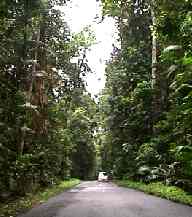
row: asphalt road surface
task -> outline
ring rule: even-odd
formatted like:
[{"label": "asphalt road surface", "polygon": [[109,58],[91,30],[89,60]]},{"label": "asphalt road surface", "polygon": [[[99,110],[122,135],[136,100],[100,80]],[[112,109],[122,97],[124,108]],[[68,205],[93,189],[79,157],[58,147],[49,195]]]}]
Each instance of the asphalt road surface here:
[{"label": "asphalt road surface", "polygon": [[87,182],[84,182],[72,189],[62,193],[57,196],[52,198],[46,203],[34,208],[27,213],[18,217],[192,217],[192,207],[187,206],[171,202],[167,200],[152,196],[146,194],[135,190],[119,187],[111,183],[100,183],[96,181],[91,181]]}]

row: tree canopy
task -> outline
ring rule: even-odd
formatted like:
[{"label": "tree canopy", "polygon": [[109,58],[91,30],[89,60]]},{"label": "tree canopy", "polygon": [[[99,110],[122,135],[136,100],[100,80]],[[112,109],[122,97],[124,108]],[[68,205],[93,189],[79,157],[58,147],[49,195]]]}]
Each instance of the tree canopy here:
[{"label": "tree canopy", "polygon": [[100,125],[103,129],[100,138],[101,147],[100,147],[104,168],[113,171],[115,176],[122,178],[140,179],[148,182],[160,180],[183,187],[189,190],[191,187],[192,176],[191,172],[192,160],[192,124],[191,73],[191,63],[192,58],[191,47],[191,29],[192,21],[191,11],[192,5],[190,1],[165,1],[123,0],[117,1],[103,0],[103,13],[109,16],[113,16],[119,29],[119,40],[122,48],[115,49],[110,60],[107,65],[106,74],[107,79],[105,88],[101,94],[99,106],[101,119],[100,120]]},{"label": "tree canopy", "polygon": [[67,0],[1,0],[0,5],[0,151],[0,200],[3,192],[8,192],[12,195],[22,196],[29,192],[54,183],[61,179],[68,179],[73,176],[82,179],[94,179],[98,170],[109,171],[114,177],[145,181],[147,183],[159,180],[167,184],[177,185],[189,191],[192,186],[192,36],[192,3],[188,0],[102,0],[103,18],[110,16],[114,18],[118,31],[118,41],[121,46],[114,46],[110,59],[106,64],[106,83],[98,98],[98,104],[86,90],[86,83],[84,77],[92,71],[87,60],[87,50],[95,41],[94,33],[87,27],[79,33],[72,34],[63,14],[56,6],[66,5]]},{"label": "tree canopy", "polygon": [[[93,133],[95,126],[93,117],[95,112],[95,103],[85,89],[85,83],[83,78],[90,70],[86,60],[86,50],[94,41],[94,36],[91,32],[88,27],[78,34],[71,34],[68,26],[60,10],[55,9],[55,5],[64,5],[66,1],[22,0],[20,1],[1,1],[0,30],[0,39],[1,43],[0,54],[0,126],[0,188],[5,192],[22,195],[40,186],[45,186],[53,183],[60,179],[67,179],[74,175],[80,178],[90,178],[94,176],[95,160],[95,151],[93,139]],[[72,60],[74,57],[78,58],[78,62],[73,64]]]}]

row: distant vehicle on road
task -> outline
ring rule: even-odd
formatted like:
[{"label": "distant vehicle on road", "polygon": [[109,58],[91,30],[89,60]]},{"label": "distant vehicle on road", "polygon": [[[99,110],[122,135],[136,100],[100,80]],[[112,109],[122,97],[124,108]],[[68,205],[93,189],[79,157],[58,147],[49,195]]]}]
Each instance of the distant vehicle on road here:
[{"label": "distant vehicle on road", "polygon": [[99,172],[98,179],[98,181],[108,181],[108,176],[106,172]]}]

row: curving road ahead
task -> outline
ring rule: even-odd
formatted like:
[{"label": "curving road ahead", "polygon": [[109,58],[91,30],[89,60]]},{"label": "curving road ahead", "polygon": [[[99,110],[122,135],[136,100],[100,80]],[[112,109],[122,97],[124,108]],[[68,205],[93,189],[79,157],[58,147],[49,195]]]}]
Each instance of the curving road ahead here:
[{"label": "curving road ahead", "polygon": [[76,187],[57,196],[52,198],[47,202],[31,210],[27,213],[18,217],[192,217],[192,207],[187,206],[179,204],[163,199],[153,196],[147,195],[144,193],[135,190],[119,187],[111,183],[99,183],[96,181],[91,181],[87,182],[84,182]]}]

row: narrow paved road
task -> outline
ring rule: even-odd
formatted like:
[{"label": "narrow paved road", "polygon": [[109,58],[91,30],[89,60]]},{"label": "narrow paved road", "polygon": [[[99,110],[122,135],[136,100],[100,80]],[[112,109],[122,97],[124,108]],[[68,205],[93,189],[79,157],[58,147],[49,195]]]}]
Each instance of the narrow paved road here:
[{"label": "narrow paved road", "polygon": [[132,189],[122,188],[110,183],[99,183],[96,181],[92,181],[88,182],[84,182],[76,187],[55,197],[52,198],[46,203],[34,208],[27,213],[18,217],[192,217],[192,207],[187,206],[178,204],[167,200],[145,194],[141,192]]}]

